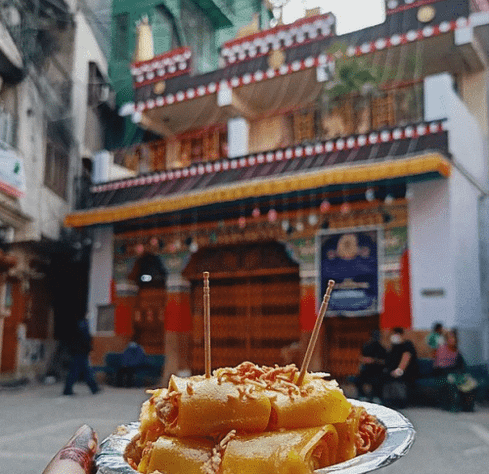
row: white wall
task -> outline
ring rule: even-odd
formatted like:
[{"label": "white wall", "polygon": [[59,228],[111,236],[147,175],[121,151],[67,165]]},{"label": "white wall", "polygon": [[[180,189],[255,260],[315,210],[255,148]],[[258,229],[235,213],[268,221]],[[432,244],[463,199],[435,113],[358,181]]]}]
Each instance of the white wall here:
[{"label": "white wall", "polygon": [[18,148],[24,159],[24,165],[26,180],[26,194],[20,201],[22,211],[34,219],[18,238],[29,240],[39,240],[42,235],[57,240],[64,217],[70,208],[69,202],[61,198],[44,186],[45,156],[46,143],[45,138],[44,100],[39,96],[39,90],[28,76],[18,86],[19,113]]},{"label": "white wall", "polygon": [[[458,95],[454,92],[450,75],[445,73],[430,77],[425,80],[425,120],[447,119],[446,126],[453,163],[452,174],[448,180],[427,183],[423,185],[414,185],[414,197],[409,206],[410,232],[412,236],[412,269],[414,320],[415,327],[426,328],[435,320],[440,320],[448,326],[455,326],[460,332],[460,345],[463,353],[469,363],[482,362],[487,351],[484,345],[487,338],[484,333],[487,328],[482,316],[481,295],[479,200],[481,193],[474,181],[485,188],[487,181],[487,160],[485,152],[484,137],[478,121],[470,112]],[[448,306],[440,300],[438,306],[427,303],[419,295],[421,281],[428,281],[428,275],[434,283],[444,279],[449,290]],[[429,210],[426,206],[440,204],[432,208],[433,218],[428,220]],[[425,227],[424,233],[419,231],[420,225]],[[421,275],[423,268],[427,275]]]},{"label": "white wall", "polygon": [[[75,39],[75,45],[73,71],[74,83],[72,99],[74,113],[74,129],[79,145],[78,156],[83,156],[87,151],[84,145],[86,118],[87,116],[87,106],[89,70],[89,62],[95,62],[101,73],[107,77],[108,73],[107,59],[96,40],[93,32],[85,17],[80,10],[76,12],[75,20],[77,25]],[[99,150],[87,150],[92,153]]]},{"label": "white wall", "polygon": [[[446,180],[440,180],[409,184],[409,190],[412,197],[408,202],[408,246],[410,250],[410,262],[413,327],[417,329],[429,329],[435,321],[442,321],[448,326],[452,326],[456,323],[455,308],[455,297],[454,256],[448,251],[450,245],[449,184]],[[440,289],[444,291],[444,296],[423,296],[422,291]]]},{"label": "white wall", "polygon": [[97,309],[99,305],[106,305],[111,303],[111,283],[113,276],[113,230],[111,226],[99,226],[94,229],[92,251],[90,265],[88,301],[88,312],[87,317],[90,324],[91,331],[94,332],[96,327]]}]

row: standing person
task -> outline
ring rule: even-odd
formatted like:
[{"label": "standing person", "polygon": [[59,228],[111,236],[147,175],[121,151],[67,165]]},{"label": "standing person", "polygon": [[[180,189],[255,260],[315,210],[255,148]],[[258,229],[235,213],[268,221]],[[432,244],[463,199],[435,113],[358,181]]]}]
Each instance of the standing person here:
[{"label": "standing person", "polygon": [[130,387],[134,386],[134,377],[137,371],[145,366],[146,362],[146,355],[142,346],[138,344],[133,337],[128,344],[121,357],[121,367],[118,369],[116,377],[116,384],[120,387]]},{"label": "standing person", "polygon": [[92,349],[92,339],[89,331],[87,319],[83,318],[76,323],[76,327],[70,339],[68,348],[71,356],[71,360],[68,373],[65,384],[63,395],[74,395],[73,386],[78,380],[81,374],[93,394],[95,394],[101,390],[94,378],[92,370],[89,361],[89,354]]},{"label": "standing person", "polygon": [[427,345],[429,346],[432,351],[432,356],[434,357],[437,350],[440,346],[444,344],[445,340],[443,333],[443,327],[442,323],[438,322],[433,325],[431,333],[427,336],[426,341]]},{"label": "standing person", "polygon": [[382,377],[387,352],[380,340],[380,330],[372,331],[370,340],[363,345],[361,353],[360,363],[361,363],[359,375],[355,379],[359,400],[366,399],[364,387],[367,384],[371,386],[371,395],[370,399],[375,403],[380,403],[382,398],[383,376]]},{"label": "standing person", "polygon": [[387,355],[384,372],[386,376],[384,390],[384,400],[387,404],[391,404],[401,408],[407,405],[410,391],[418,374],[417,353],[415,348],[412,342],[404,338],[404,330],[399,327],[393,329],[390,338],[391,348]]}]

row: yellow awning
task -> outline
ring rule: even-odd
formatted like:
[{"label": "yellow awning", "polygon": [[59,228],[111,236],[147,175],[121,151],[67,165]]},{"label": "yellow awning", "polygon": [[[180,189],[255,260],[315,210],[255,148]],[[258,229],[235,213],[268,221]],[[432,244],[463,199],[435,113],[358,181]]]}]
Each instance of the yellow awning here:
[{"label": "yellow awning", "polygon": [[428,153],[402,159],[389,160],[353,165],[337,166],[319,171],[312,172],[238,183],[227,186],[222,186],[189,193],[142,201],[138,201],[118,206],[104,207],[71,213],[67,215],[64,222],[66,227],[81,227],[119,222],[132,219],[141,218],[161,213],[165,213],[220,203],[307,190],[330,186],[363,183],[369,183],[402,177],[419,176],[431,173],[437,173],[442,177],[450,177],[452,165],[449,160],[440,153]]}]

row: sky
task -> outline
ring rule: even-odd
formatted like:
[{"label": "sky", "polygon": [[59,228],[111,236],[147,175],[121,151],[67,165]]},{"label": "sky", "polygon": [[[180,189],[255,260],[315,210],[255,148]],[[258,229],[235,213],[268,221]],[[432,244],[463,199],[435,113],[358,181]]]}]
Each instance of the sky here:
[{"label": "sky", "polygon": [[284,22],[289,23],[303,16],[306,5],[309,9],[321,6],[321,13],[331,12],[335,14],[337,23],[336,24],[337,34],[343,34],[348,32],[357,30],[383,22],[385,15],[385,4],[384,0],[291,0],[284,9]]}]

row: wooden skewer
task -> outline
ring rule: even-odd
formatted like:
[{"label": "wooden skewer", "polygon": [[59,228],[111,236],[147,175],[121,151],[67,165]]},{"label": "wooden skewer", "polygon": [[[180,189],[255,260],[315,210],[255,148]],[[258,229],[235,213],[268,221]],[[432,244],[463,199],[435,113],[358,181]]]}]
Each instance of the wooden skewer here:
[{"label": "wooden skewer", "polygon": [[207,272],[203,272],[204,282],[203,294],[204,306],[204,346],[205,368],[205,377],[210,379],[211,373],[211,345],[210,322],[210,297],[209,276],[209,272],[205,271]]},{"label": "wooden skewer", "polygon": [[304,358],[299,376],[297,380],[297,385],[300,386],[303,381],[311,359],[317,340],[322,321],[326,313],[330,298],[331,294],[335,281],[330,279],[328,282],[328,287],[321,305],[318,317],[317,318],[315,324]]}]

